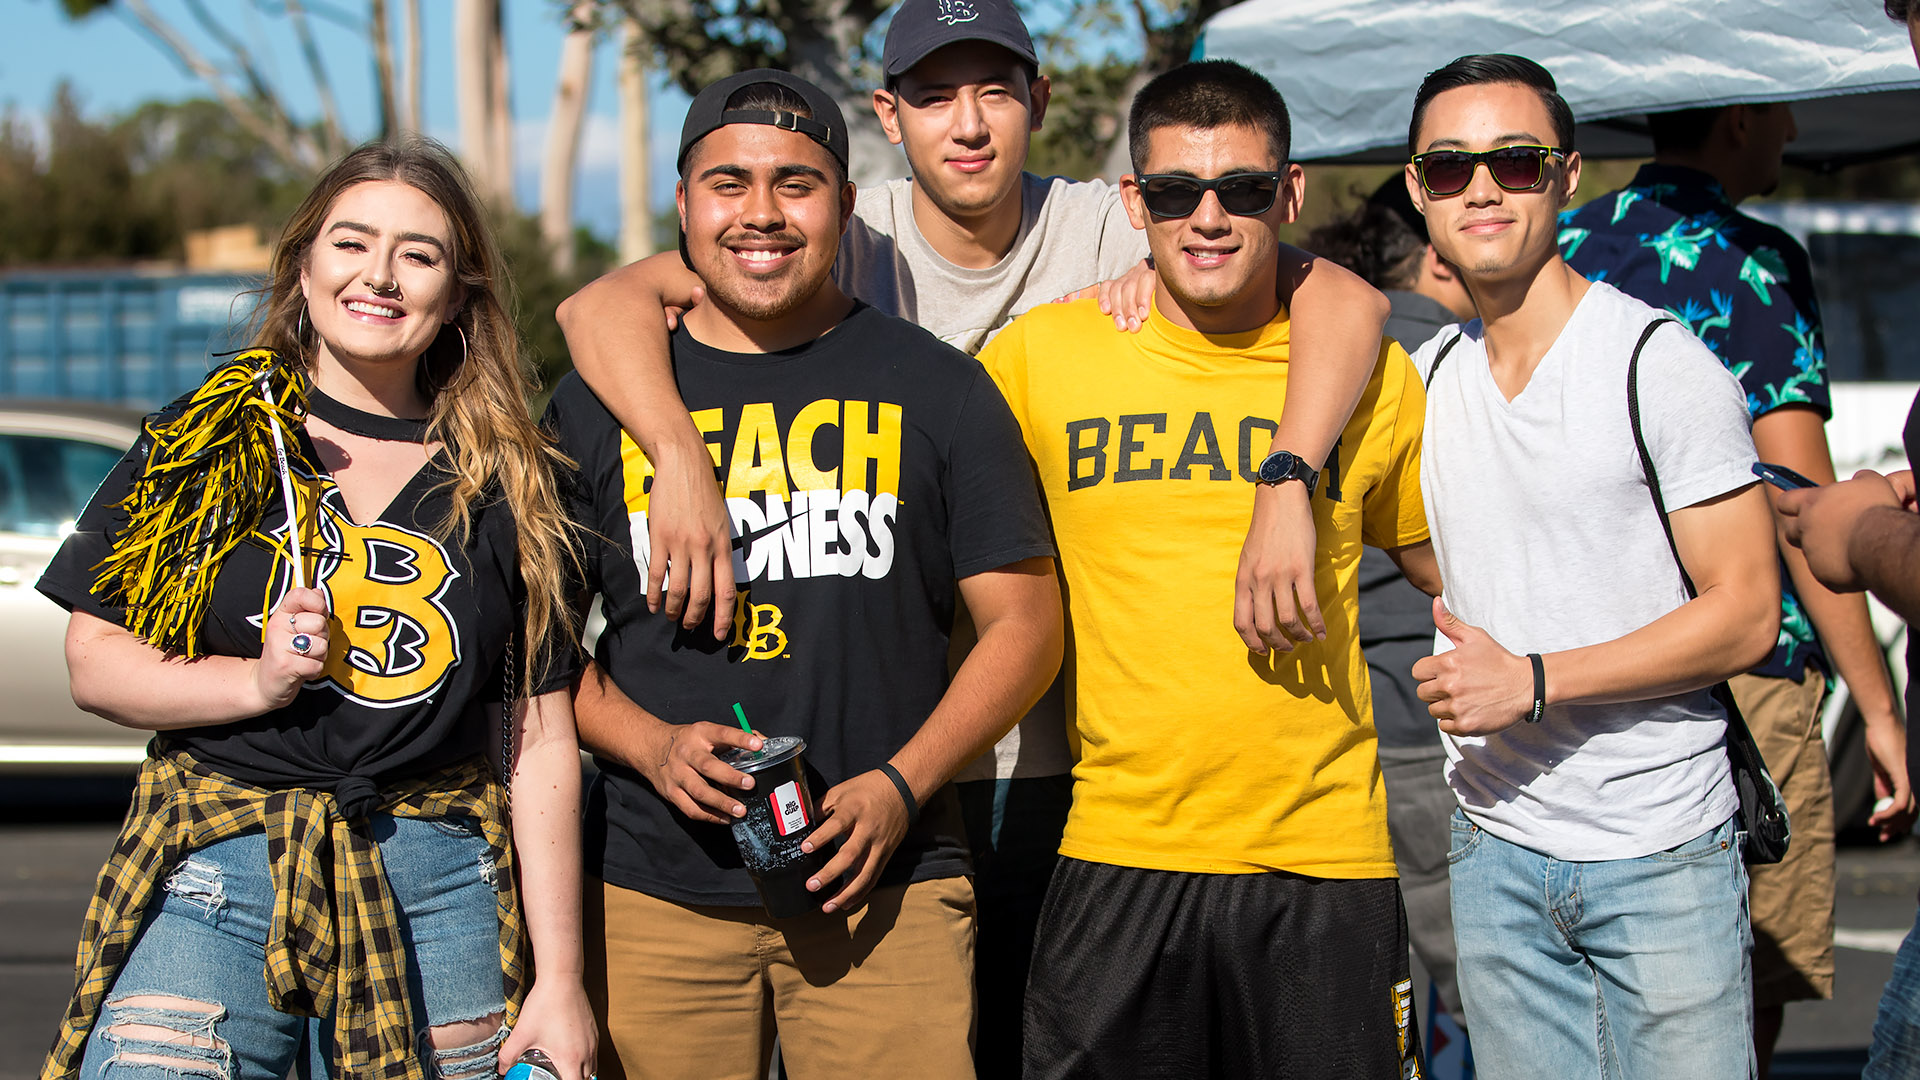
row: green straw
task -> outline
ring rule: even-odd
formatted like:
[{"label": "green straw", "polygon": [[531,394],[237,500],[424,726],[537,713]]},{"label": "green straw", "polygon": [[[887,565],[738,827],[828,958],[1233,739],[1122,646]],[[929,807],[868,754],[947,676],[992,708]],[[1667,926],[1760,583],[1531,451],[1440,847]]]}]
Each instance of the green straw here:
[{"label": "green straw", "polygon": [[737,702],[733,704],[733,710],[738,720],[739,726],[748,733],[752,735],[753,731],[745,715],[741,703]]}]

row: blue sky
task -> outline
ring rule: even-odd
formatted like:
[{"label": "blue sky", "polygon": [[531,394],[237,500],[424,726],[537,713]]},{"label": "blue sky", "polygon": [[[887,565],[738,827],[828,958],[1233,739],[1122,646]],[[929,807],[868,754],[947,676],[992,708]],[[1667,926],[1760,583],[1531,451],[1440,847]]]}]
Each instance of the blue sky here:
[{"label": "blue sky", "polygon": [[[125,111],[143,102],[213,96],[143,32],[135,18],[115,5],[77,22],[67,18],[59,0],[5,0],[17,47],[0,53],[0,105],[34,118],[43,114],[61,80],[71,83],[86,113],[97,118]],[[539,206],[538,171],[564,33],[564,0],[503,0],[516,134],[516,197],[527,210]],[[610,33],[597,46],[575,195],[575,219],[610,240],[618,231],[617,42]],[[280,0],[201,0],[206,10],[226,19],[226,31],[243,42],[281,92],[284,104],[303,121],[319,118],[318,100]],[[370,48],[359,31],[321,16],[323,10],[342,12],[363,27],[369,0],[307,0],[310,21],[350,138],[364,139],[377,133]],[[422,0],[425,98],[422,121],[428,133],[458,149],[452,38],[453,0]],[[674,153],[688,98],[656,75],[651,98],[652,171],[650,200],[656,212],[672,204]],[[152,9],[211,60],[226,55],[197,25],[185,0],[146,0]],[[1130,32],[1105,26],[1076,36],[1072,46],[1082,54],[1136,50]],[[1071,7],[1070,0],[1016,0],[1034,27],[1059,26]],[[396,64],[400,62],[401,0],[388,2]]]},{"label": "blue sky", "polygon": [[[16,47],[0,54],[0,103],[30,114],[43,113],[61,79],[71,82],[88,115],[102,116],[126,110],[141,102],[207,96],[202,85],[145,36],[130,14],[109,9],[77,22],[68,20],[58,0],[13,0],[8,4]],[[507,36],[516,129],[516,195],[526,208],[537,206],[539,157],[564,34],[559,5],[552,0],[506,0]],[[576,196],[576,218],[609,239],[617,231],[616,44],[611,38],[598,45]],[[204,0],[207,9],[229,17],[228,29],[254,51],[290,109],[306,118],[318,117],[317,99],[291,32],[275,4],[257,5],[251,0]],[[362,37],[324,18],[311,18],[349,136],[363,139],[377,130],[370,52]],[[424,0],[423,123],[429,133],[454,145],[457,131],[452,54],[452,4],[446,0]],[[654,206],[663,207],[671,202],[673,148],[688,99],[656,80],[652,112]],[[211,57],[217,54],[180,0],[149,0],[151,7]],[[365,0],[317,0],[308,10],[326,6],[360,15]],[[394,49],[400,49],[400,3],[391,3]]]}]

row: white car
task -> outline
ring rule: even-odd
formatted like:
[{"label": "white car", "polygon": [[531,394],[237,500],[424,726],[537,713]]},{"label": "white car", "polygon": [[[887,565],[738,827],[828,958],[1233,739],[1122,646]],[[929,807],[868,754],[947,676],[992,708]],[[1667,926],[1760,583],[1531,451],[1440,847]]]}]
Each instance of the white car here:
[{"label": "white car", "polygon": [[89,403],[0,399],[0,771],[44,770],[93,771],[130,769],[142,759],[151,733],[125,728],[78,709],[72,702],[63,650],[68,613],[36,591],[35,582],[101,481],[138,436],[141,413],[132,409]]},{"label": "white car", "polygon": [[[1920,384],[1920,205],[1897,203],[1784,201],[1745,205],[1742,210],[1791,232],[1809,251],[1822,312],[1833,413],[1826,430],[1838,475],[1843,478],[1864,467],[1885,472],[1909,467],[1900,441],[1905,421]],[[1863,824],[1873,802],[1872,781],[1858,717],[1842,681],[1825,707],[1823,719],[1834,776],[1836,824],[1842,829]],[[1905,624],[1876,600],[1869,599],[1875,630],[1887,654],[1898,694],[1907,685]]]}]

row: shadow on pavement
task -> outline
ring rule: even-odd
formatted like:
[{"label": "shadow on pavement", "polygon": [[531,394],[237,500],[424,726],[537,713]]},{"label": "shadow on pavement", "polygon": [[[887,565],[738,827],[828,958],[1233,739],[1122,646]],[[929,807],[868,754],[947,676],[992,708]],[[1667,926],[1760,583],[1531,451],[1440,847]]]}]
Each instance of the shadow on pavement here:
[{"label": "shadow on pavement", "polygon": [[1773,1080],[1858,1080],[1867,1059],[1867,1048],[1854,1049],[1780,1052],[1774,1058],[1770,1074]]},{"label": "shadow on pavement", "polygon": [[55,823],[117,823],[124,817],[133,791],[135,774],[128,772],[124,774],[92,775],[34,775],[9,777],[0,783],[0,825]]}]

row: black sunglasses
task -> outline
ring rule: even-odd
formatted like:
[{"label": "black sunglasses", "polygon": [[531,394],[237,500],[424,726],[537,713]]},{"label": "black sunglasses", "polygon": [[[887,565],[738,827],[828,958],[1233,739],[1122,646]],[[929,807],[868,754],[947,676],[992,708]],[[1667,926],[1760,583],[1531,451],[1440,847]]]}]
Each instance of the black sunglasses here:
[{"label": "black sunglasses", "polygon": [[1195,212],[1209,190],[1214,192],[1223,210],[1233,216],[1252,216],[1265,213],[1275,205],[1283,174],[1277,171],[1232,173],[1208,180],[1177,174],[1139,174],[1136,178],[1145,206],[1153,216],[1163,218],[1183,218]]},{"label": "black sunglasses", "polygon": [[1544,178],[1546,161],[1552,157],[1566,158],[1564,149],[1535,145],[1515,145],[1482,152],[1439,150],[1416,155],[1411,160],[1420,184],[1429,196],[1446,197],[1461,193],[1470,185],[1477,166],[1484,162],[1493,181],[1506,192],[1525,192],[1537,187]]}]

